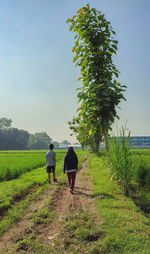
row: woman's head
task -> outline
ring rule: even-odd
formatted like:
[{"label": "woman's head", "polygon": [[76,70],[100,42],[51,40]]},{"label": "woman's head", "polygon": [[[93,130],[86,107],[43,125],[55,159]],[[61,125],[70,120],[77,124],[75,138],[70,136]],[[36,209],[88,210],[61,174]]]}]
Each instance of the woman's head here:
[{"label": "woman's head", "polygon": [[69,147],[68,150],[68,152],[70,152],[74,151],[73,148],[74,147]]}]

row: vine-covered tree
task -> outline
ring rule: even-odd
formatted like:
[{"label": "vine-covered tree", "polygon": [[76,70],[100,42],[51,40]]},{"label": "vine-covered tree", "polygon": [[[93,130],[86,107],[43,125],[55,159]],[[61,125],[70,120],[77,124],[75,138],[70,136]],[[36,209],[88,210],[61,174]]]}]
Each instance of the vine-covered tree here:
[{"label": "vine-covered tree", "polygon": [[78,10],[76,15],[72,18],[67,20],[67,23],[71,23],[70,30],[75,33],[75,44],[72,50],[75,54],[73,62],[76,62],[76,66],[79,66],[81,71],[81,75],[78,80],[82,80],[82,86],[79,88],[78,97],[81,104],[77,111],[78,115],[70,125],[75,126],[75,121],[77,129],[81,131],[81,128],[86,129],[90,131],[88,133],[94,141],[94,152],[98,154],[99,147],[99,143],[104,136],[105,140],[105,145],[108,152],[107,136],[112,123],[114,122],[115,117],[119,118],[116,112],[116,108],[122,99],[126,100],[122,93],[125,91],[126,87],[117,82],[115,78],[118,78],[119,72],[115,66],[112,58],[113,54],[116,54],[118,41],[114,37],[116,33],[112,28],[110,22],[106,20],[105,15],[93,8],[88,4],[86,6]]}]

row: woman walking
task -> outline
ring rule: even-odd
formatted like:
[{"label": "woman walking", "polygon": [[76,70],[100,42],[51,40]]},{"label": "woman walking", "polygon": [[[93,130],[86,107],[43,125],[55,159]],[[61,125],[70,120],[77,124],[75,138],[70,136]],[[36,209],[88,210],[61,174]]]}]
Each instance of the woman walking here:
[{"label": "woman walking", "polygon": [[73,193],[73,191],[75,183],[76,173],[78,169],[78,159],[76,154],[73,149],[73,147],[69,147],[68,150],[67,154],[64,160],[64,174],[66,170],[67,173],[69,186],[70,188],[70,192]]}]

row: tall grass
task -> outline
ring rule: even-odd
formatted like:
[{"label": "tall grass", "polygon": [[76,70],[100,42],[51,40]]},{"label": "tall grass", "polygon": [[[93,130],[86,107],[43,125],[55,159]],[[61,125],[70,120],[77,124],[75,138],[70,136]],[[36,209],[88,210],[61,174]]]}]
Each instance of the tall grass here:
[{"label": "tall grass", "polygon": [[131,180],[134,173],[133,172],[133,166],[132,153],[131,151],[129,142],[130,138],[130,131],[127,136],[126,138],[125,135],[125,130],[123,127],[120,135],[117,135],[117,138],[114,134],[113,136],[109,138],[109,149],[108,158],[111,170],[112,179],[114,177],[120,182],[123,187],[126,194],[127,196],[129,193]]},{"label": "tall grass", "polygon": [[147,185],[145,186],[150,186],[150,157],[145,155],[143,156],[142,157],[139,153],[139,155],[135,155],[135,157],[133,154],[134,169],[135,175],[135,179],[134,177],[135,182],[137,182],[141,187]]},{"label": "tall grass", "polygon": [[102,219],[102,224],[101,229],[106,237],[103,240],[102,244],[101,251],[93,253],[132,254],[146,254],[150,253],[150,221],[138,208],[134,203],[131,198],[124,196],[121,187],[113,181],[111,183],[108,179],[108,175],[109,171],[107,163],[105,157],[98,157],[91,155],[88,164],[90,171],[93,176],[93,185],[94,191],[93,198],[96,197],[97,210],[99,214]]}]

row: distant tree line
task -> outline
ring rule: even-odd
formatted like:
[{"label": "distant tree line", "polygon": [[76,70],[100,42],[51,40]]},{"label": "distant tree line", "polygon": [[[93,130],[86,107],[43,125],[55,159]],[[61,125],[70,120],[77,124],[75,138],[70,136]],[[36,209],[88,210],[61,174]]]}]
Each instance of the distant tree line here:
[{"label": "distant tree line", "polygon": [[[11,119],[8,119],[4,117],[2,118],[0,118],[0,150],[16,150],[35,149],[48,149],[48,146],[52,140],[48,135],[46,132],[41,132],[33,134],[28,133],[28,131],[23,130],[11,127],[12,121]],[[56,145],[57,146],[57,142],[54,142]]]}]

